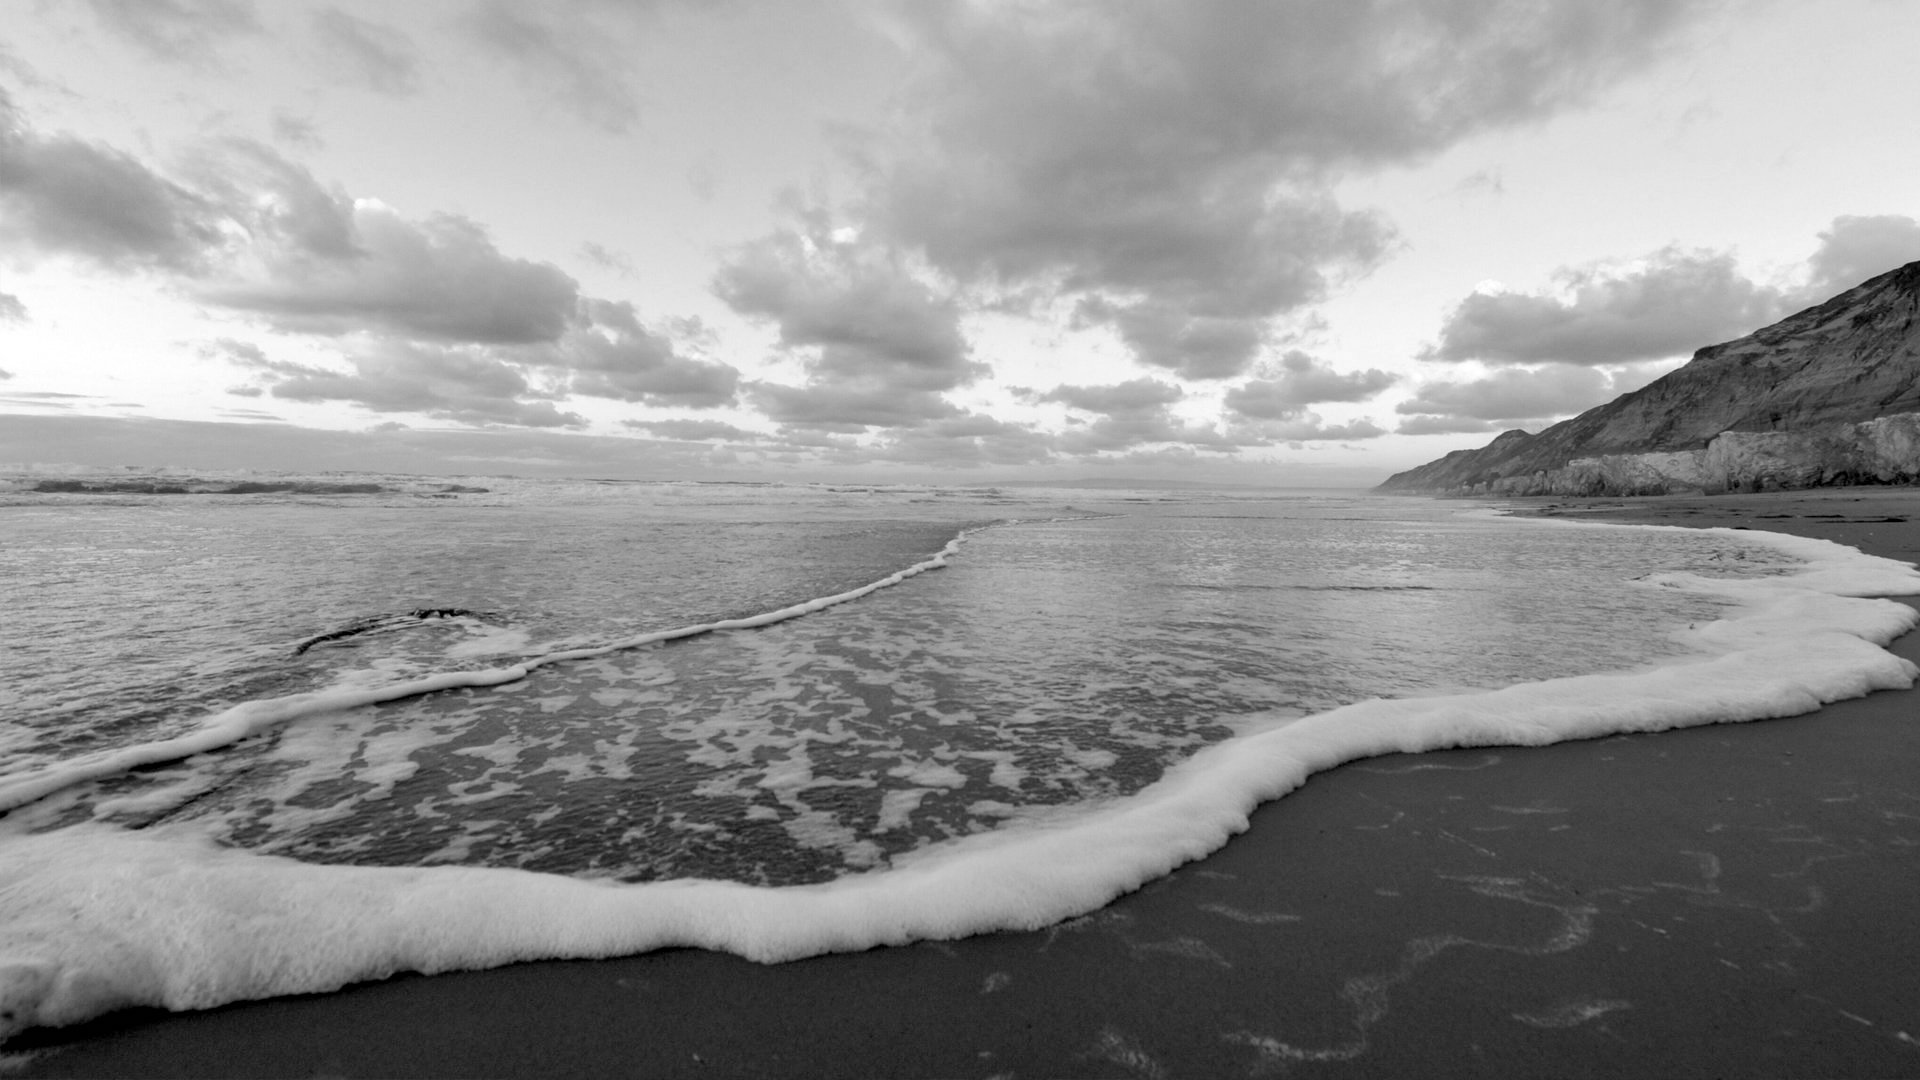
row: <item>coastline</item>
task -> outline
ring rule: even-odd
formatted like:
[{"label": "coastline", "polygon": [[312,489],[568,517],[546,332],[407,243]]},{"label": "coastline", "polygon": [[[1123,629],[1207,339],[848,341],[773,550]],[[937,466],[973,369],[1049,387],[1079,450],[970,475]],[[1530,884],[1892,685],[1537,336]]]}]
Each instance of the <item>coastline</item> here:
[{"label": "coastline", "polygon": [[[7,1046],[25,1075],[564,1075],[617,1072],[656,1076],[1226,1075],[1266,1067],[1383,1075],[1920,1075],[1920,976],[1907,961],[1920,945],[1908,912],[1920,870],[1920,800],[1908,780],[1920,758],[1914,691],[1889,691],[1796,718],[1559,744],[1372,758],[1329,771],[1255,813],[1253,827],[1221,850],[1091,915],[1048,930],[915,945],[764,967],[728,956],[683,950],[609,961],[553,962],[363,985],[332,995],[248,1003],[195,1014],[131,1013]],[[1644,523],[1749,526],[1832,539],[1901,561],[1920,559],[1920,491],[1841,489],[1753,496],[1514,500],[1526,512]],[[1920,660],[1920,634],[1907,635],[1894,651]]]}]

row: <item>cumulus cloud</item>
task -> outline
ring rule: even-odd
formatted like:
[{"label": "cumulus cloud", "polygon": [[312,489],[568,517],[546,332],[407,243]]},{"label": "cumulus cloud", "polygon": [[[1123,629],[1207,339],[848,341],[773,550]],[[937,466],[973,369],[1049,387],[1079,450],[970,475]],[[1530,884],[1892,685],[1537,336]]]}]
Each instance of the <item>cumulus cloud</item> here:
[{"label": "cumulus cloud", "polygon": [[1156,379],[1142,378],[1116,384],[1095,386],[1064,384],[1031,400],[1064,404],[1071,408],[1099,414],[1092,422],[1076,422],[1057,438],[1058,449],[1070,454],[1104,454],[1152,444],[1181,443],[1229,452],[1238,445],[1211,426],[1195,425],[1173,415],[1171,406],[1185,397],[1183,389]]},{"label": "cumulus cloud", "polygon": [[[203,155],[198,164],[206,190],[216,191],[246,228],[248,249],[225,279],[200,287],[200,298],[258,315],[280,330],[336,336],[370,332],[392,340],[482,346],[495,363],[557,371],[576,394],[652,404],[711,407],[734,401],[739,372],[727,365],[682,354],[668,335],[642,325],[632,304],[581,296],[576,280],[554,266],[504,255],[476,223],[450,214],[411,220],[378,203],[354,200],[263,146],[228,139]],[[385,356],[388,377],[396,366],[439,360],[432,349]]]},{"label": "cumulus cloud", "polygon": [[1809,261],[1810,280],[1804,295],[1809,303],[1824,299],[1914,260],[1920,260],[1920,221],[1905,215],[1837,216],[1828,230],[1819,234],[1820,245]]},{"label": "cumulus cloud", "polygon": [[1191,305],[1145,300],[1119,305],[1100,298],[1086,298],[1076,308],[1077,321],[1083,324],[1103,322],[1111,324],[1139,361],[1152,366],[1169,369],[1188,379],[1226,379],[1241,373],[1258,353],[1266,335],[1265,319],[1258,316],[1221,316],[1195,313]]},{"label": "cumulus cloud", "polygon": [[1398,381],[1400,376],[1378,369],[1342,374],[1305,353],[1292,349],[1275,364],[1272,378],[1252,380],[1227,392],[1224,402],[1230,411],[1252,419],[1285,420],[1297,417],[1307,406],[1318,403],[1358,402],[1370,399]]},{"label": "cumulus cloud", "polygon": [[24,322],[28,320],[27,310],[24,304],[18,297],[8,293],[0,292],[0,322]]},{"label": "cumulus cloud", "polygon": [[1284,4],[1175,0],[1118,5],[1088,1],[1046,5],[925,5],[908,8],[907,22],[927,58],[916,124],[859,148],[876,225],[960,280],[1012,286],[1041,282],[1060,295],[1085,299],[1083,318],[1111,323],[1142,362],[1193,378],[1230,378],[1251,364],[1268,320],[1317,301],[1341,275],[1363,273],[1390,252],[1392,228],[1376,215],[1345,209],[1331,194],[1331,176],[1344,167],[1414,160],[1488,128],[1547,116],[1646,60],[1707,4],[1662,2],[1541,4],[1527,0],[1403,3],[1314,0]]},{"label": "cumulus cloud", "polygon": [[482,46],[513,65],[531,88],[588,124],[615,135],[628,131],[639,118],[637,99],[627,74],[631,67],[610,27],[577,6],[560,10],[518,4],[505,0],[485,0],[469,12],[463,21],[468,34]]},{"label": "cumulus cloud", "polygon": [[[286,244],[257,251],[259,274],[210,284],[199,290],[202,299],[259,315],[281,330],[319,334],[340,334],[370,328],[429,341],[516,344],[556,341],[573,321],[579,298],[576,281],[553,265],[503,255],[479,225],[458,215],[436,214],[415,222],[378,203],[358,202],[339,220],[316,212],[324,201],[290,207],[279,222]],[[346,249],[331,253],[321,248],[334,242]]]},{"label": "cumulus cloud", "polygon": [[584,427],[586,422],[577,414],[560,411],[551,400],[528,400],[534,390],[521,370],[479,350],[391,341],[375,341],[350,357],[351,371],[340,372],[313,366],[275,364],[268,368],[283,376],[268,389],[272,397],[300,401],[345,401],[379,412],[414,412],[463,423],[512,425],[526,427]]},{"label": "cumulus cloud", "polygon": [[1387,431],[1370,420],[1363,418],[1341,423],[1328,423],[1315,413],[1303,410],[1295,414],[1275,419],[1251,419],[1237,422],[1228,429],[1228,436],[1243,445],[1263,445],[1277,443],[1295,444],[1326,441],[1347,442],[1367,440],[1384,435]]},{"label": "cumulus cloud", "polygon": [[326,7],[312,15],[312,28],[330,70],[337,75],[373,91],[390,96],[405,96],[417,91],[419,83],[419,63],[415,43],[403,31],[353,16],[333,7]]},{"label": "cumulus cloud", "polygon": [[1617,372],[1574,365],[1549,365],[1536,369],[1502,368],[1480,379],[1428,381],[1417,387],[1413,396],[1395,405],[1396,413],[1412,418],[1400,423],[1398,430],[1407,434],[1482,431],[1535,426],[1585,411],[1644,383],[1650,372],[1662,369],[1663,365],[1622,369]]},{"label": "cumulus cloud", "polygon": [[244,237],[228,254],[251,267],[265,269],[317,260],[357,260],[369,253],[357,242],[354,202],[340,187],[323,185],[308,170],[258,142],[237,137],[207,141],[185,156],[185,176]]},{"label": "cumulus cloud", "polygon": [[837,240],[818,228],[806,231],[790,228],[775,233],[736,251],[715,277],[715,292],[737,312],[774,321],[784,347],[819,349],[808,368],[819,379],[872,380],[906,390],[940,391],[967,384],[986,370],[971,360],[958,324],[959,305],[913,275],[909,266],[893,252],[854,240]]},{"label": "cumulus cloud", "polygon": [[1737,270],[1731,253],[1664,248],[1632,263],[1597,264],[1558,271],[1554,288],[1534,293],[1475,293],[1448,315],[1437,344],[1422,352],[1423,359],[1446,362],[1479,361],[1498,368],[1486,377],[1427,381],[1395,409],[1406,418],[1396,428],[1402,434],[1473,433],[1542,426],[1633,391],[1672,369],[1677,359],[1707,345],[1738,337],[1920,257],[1920,222],[1901,214],[1836,217],[1794,279],[1769,285]]},{"label": "cumulus cloud", "polygon": [[1744,335],[1778,318],[1785,300],[1781,290],[1757,284],[1737,269],[1732,254],[1667,247],[1626,268],[1597,265],[1557,271],[1553,290],[1536,293],[1476,293],[1463,300],[1445,320],[1438,343],[1421,354],[1423,359],[1443,361],[1476,360],[1493,364],[1617,364],[1682,355],[1708,344]]},{"label": "cumulus cloud", "polygon": [[1151,378],[1140,378],[1118,384],[1102,386],[1061,385],[1034,399],[1043,402],[1056,402],[1087,411],[1114,415],[1160,410],[1184,398],[1184,391],[1178,386]]},{"label": "cumulus cloud", "polygon": [[116,270],[156,266],[191,272],[201,267],[207,250],[220,241],[215,208],[200,196],[164,178],[130,156],[112,148],[63,134],[43,136],[29,127],[0,90],[0,241],[48,254],[76,256]]},{"label": "cumulus cloud", "polygon": [[1685,355],[1707,345],[1736,338],[1920,257],[1920,222],[1904,215],[1840,216],[1824,231],[1795,284],[1768,284],[1738,270],[1732,253],[1667,247],[1631,262],[1601,263],[1557,270],[1550,288],[1534,292],[1474,293],[1448,314],[1437,342],[1420,354],[1424,360],[1530,365],[1543,363],[1613,365]]},{"label": "cumulus cloud", "polygon": [[1455,434],[1488,433],[1515,429],[1536,430],[1544,425],[1543,421],[1533,420],[1504,424],[1468,417],[1435,415],[1417,415],[1404,418],[1395,428],[1396,433],[1406,435]]},{"label": "cumulus cloud", "polygon": [[[562,394],[706,409],[736,401],[739,371],[698,354],[710,335],[694,320],[663,329],[643,325],[632,304],[582,296],[577,281],[555,266],[504,254],[476,222],[447,213],[412,219],[374,200],[356,200],[264,144],[237,138],[208,140],[183,158],[181,184],[110,148],[31,131],[0,95],[0,238],[21,250],[83,257],[114,269],[151,268],[186,274],[185,290],[201,302],[248,314],[275,330],[339,339],[350,371],[276,360],[251,343],[226,338],[201,346],[202,353],[253,370],[263,384],[239,388],[299,400],[347,400],[380,412],[413,411],[466,423],[578,427],[583,419],[552,404]],[[838,334],[833,321],[859,317],[852,307],[872,295],[861,277],[840,297],[796,293],[783,325],[794,340],[819,344],[818,372],[834,390],[954,385],[971,373],[956,330],[940,345],[955,352],[943,374],[926,375],[946,361],[912,349],[871,359],[861,351],[907,342],[897,335]],[[16,298],[0,293],[0,320],[26,314]],[[908,396],[924,416],[945,415],[949,407]],[[879,372],[877,385],[854,377]]]},{"label": "cumulus cloud", "polygon": [[740,380],[738,370],[726,364],[680,355],[672,339],[642,325],[632,304],[587,298],[580,303],[581,323],[562,337],[552,353],[535,361],[551,367],[562,367],[574,372],[570,386],[574,393],[633,402],[701,408],[716,407],[734,401]]},{"label": "cumulus cloud", "polygon": [[892,431],[876,442],[869,452],[878,460],[953,468],[1026,465],[1052,459],[1057,439],[1025,425],[1004,422],[983,414],[968,412],[907,429]]},{"label": "cumulus cloud", "polygon": [[843,431],[875,426],[912,425],[958,412],[941,394],[974,381],[988,369],[972,359],[959,325],[960,304],[915,273],[910,263],[892,249],[831,231],[817,215],[802,215],[800,221],[734,251],[715,276],[714,291],[737,313],[771,322],[778,328],[781,346],[802,356],[809,383],[799,387],[767,383],[756,384],[750,395],[755,404],[781,423]]},{"label": "cumulus cloud", "polygon": [[162,61],[204,66],[217,62],[219,47],[231,38],[260,31],[252,4],[246,0],[91,0],[91,7],[105,28]]}]

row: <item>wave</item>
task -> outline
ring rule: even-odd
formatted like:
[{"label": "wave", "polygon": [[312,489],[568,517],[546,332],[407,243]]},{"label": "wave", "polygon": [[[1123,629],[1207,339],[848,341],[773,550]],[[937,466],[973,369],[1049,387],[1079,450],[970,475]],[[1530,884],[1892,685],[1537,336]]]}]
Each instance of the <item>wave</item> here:
[{"label": "wave", "polygon": [[[100,779],[226,747],[255,734],[310,716],[379,704],[451,689],[492,687],[522,680],[531,672],[548,665],[591,658],[714,632],[767,626],[853,601],[922,573],[944,567],[971,534],[1006,523],[995,523],[960,531],[942,549],[926,559],[862,586],[758,614],[683,626],[598,645],[557,651],[528,658],[507,667],[441,672],[411,680],[372,687],[335,688],[241,703],[210,716],[188,734],[79,758],[22,775],[0,777],[0,814],[81,782]],[[296,648],[296,654],[319,642],[394,625],[410,617],[423,619],[437,613],[476,614],[458,609],[422,609],[407,616],[384,617],[312,639]]]},{"label": "wave", "polygon": [[[124,494],[169,495],[205,494],[229,495],[286,494],[319,495],[384,494],[402,490],[389,485],[370,482],[336,482],[309,480],[270,481],[226,481],[189,478],[129,479],[105,481],[65,479],[39,481],[24,490],[42,494]],[[435,494],[486,494],[490,489],[453,484],[435,484],[426,489]]]},{"label": "wave", "polygon": [[[1872,596],[1920,593],[1920,571],[1824,541],[1744,532],[1744,538],[1776,545],[1808,564],[1790,575],[1726,580],[1679,574],[1656,575],[1655,585],[1715,593],[1735,603],[1731,616],[1687,631],[1696,655],[1640,670],[1559,679],[1464,695],[1365,701],[1308,717],[1249,719],[1236,737],[1202,750],[1138,793],[1081,814],[1030,819],[916,851],[879,870],[817,885],[762,887],[702,879],[619,885],[507,869],[322,866],[230,849],[182,833],[86,825],[0,844],[0,1015],[0,1036],[28,1027],[69,1024],[130,1004],[192,1010],[249,998],[324,991],[405,971],[430,973],[540,958],[601,957],[691,945],[765,962],[1003,930],[1030,930],[1083,914],[1216,849],[1245,828],[1253,808],[1297,788],[1314,772],[1379,754],[1474,746],[1523,745],[1800,714],[1828,702],[1911,685],[1920,670],[1883,647],[1920,621],[1914,608]],[[729,625],[762,625],[856,597],[946,562],[959,537],[936,557],[862,589]],[[713,624],[603,648],[539,658],[545,663],[728,626]],[[481,675],[521,678],[523,666]],[[1622,528],[1570,521],[1565,527]]]}]

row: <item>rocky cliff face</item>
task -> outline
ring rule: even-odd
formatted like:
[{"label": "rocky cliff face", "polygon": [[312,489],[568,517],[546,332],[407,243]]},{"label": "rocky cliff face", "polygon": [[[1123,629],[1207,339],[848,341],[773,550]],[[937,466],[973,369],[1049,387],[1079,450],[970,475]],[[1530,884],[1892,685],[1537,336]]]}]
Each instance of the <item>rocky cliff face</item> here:
[{"label": "rocky cliff face", "polygon": [[1885,274],[1741,339],[1700,349],[1688,364],[1649,385],[1536,434],[1510,430],[1479,450],[1460,451],[1390,478],[1376,490],[1383,492],[1469,494],[1638,494],[1739,490],[1863,482],[1908,483],[1920,476],[1920,261]]}]

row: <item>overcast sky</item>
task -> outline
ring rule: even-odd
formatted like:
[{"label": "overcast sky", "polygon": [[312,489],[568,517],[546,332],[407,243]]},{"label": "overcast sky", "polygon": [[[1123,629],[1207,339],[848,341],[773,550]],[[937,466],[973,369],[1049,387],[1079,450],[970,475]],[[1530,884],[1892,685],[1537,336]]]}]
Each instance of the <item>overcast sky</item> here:
[{"label": "overcast sky", "polygon": [[228,0],[0,0],[0,461],[746,478],[980,479],[1101,475],[1360,485],[1519,426],[1534,430],[1657,378],[1701,346],[1738,336],[1920,255],[1920,4],[1903,0],[1151,0],[908,2],[873,0],[447,0],[398,4]]}]

